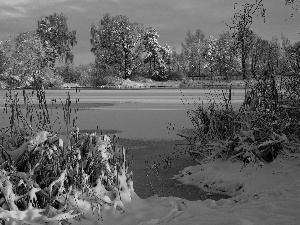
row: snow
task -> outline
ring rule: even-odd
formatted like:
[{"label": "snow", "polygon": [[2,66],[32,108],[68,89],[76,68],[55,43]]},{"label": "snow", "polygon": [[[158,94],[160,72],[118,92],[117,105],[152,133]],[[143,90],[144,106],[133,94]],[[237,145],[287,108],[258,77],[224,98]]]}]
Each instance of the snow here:
[{"label": "snow", "polygon": [[[102,185],[101,180],[108,178],[103,175],[98,179],[95,187],[89,188],[89,192],[76,191],[68,197],[69,203],[64,210],[58,210],[50,206],[43,210],[34,208],[32,204],[28,204],[28,208],[22,211],[14,204],[20,196],[16,196],[12,191],[12,184],[3,170],[0,179],[0,189],[8,205],[4,204],[0,209],[0,218],[4,219],[6,224],[72,224],[77,225],[81,224],[92,225],[149,225],[160,224],[183,225],[276,225],[300,225],[300,156],[296,154],[280,155],[270,164],[244,164],[238,161],[223,161],[219,159],[199,165],[187,167],[173,178],[185,184],[195,185],[209,192],[220,193],[230,195],[229,199],[197,201],[190,201],[175,197],[162,197],[154,196],[142,200],[134,191],[134,185],[131,176],[125,167],[125,160],[121,166],[119,173],[113,175],[118,179],[118,188],[109,191]],[[102,155],[103,163],[107,163],[108,171],[112,169],[108,166],[108,160],[112,154],[118,154],[120,150],[125,155],[124,149],[115,149],[114,153],[109,153],[110,140],[108,136],[95,137],[95,145],[90,146],[91,152],[100,151]],[[48,189],[50,195],[52,191],[52,186],[59,183],[59,189],[63,194],[62,185],[68,170],[64,170],[59,177],[51,183]],[[48,134],[40,133],[24,143],[43,143],[47,138]],[[30,199],[34,200],[40,188],[32,187],[28,194]],[[19,177],[27,183],[28,175],[18,172]],[[62,202],[66,200],[65,193],[55,200]],[[15,150],[20,155],[23,151]],[[99,205],[97,201],[102,201]]]},{"label": "snow", "polygon": [[180,174],[174,177],[185,184],[191,184],[210,192],[223,193],[231,196],[235,196],[246,193],[251,194],[261,191],[273,189],[279,185],[293,185],[295,181],[300,180],[300,173],[299,169],[300,165],[300,158],[288,158],[281,155],[271,163],[259,166],[254,164],[245,165],[241,162],[223,161],[219,160],[200,165],[185,168]]},{"label": "snow", "polygon": [[[156,196],[146,199],[141,199],[131,190],[132,201],[114,201],[115,204],[124,204],[124,210],[121,214],[120,211],[113,213],[109,208],[105,209],[99,214],[95,213],[91,204],[84,200],[79,201],[75,200],[82,210],[76,214],[68,213],[61,215],[62,219],[69,218],[68,221],[72,224],[81,224],[92,225],[96,224],[115,225],[117,224],[128,225],[170,224],[175,225],[219,225],[254,225],[258,224],[267,225],[285,224],[286,225],[295,225],[300,224],[300,169],[299,171],[300,162],[298,158],[294,158],[288,159],[281,156],[272,163],[263,166],[247,165],[244,168],[242,163],[235,162],[235,163],[219,161],[211,162],[203,165],[199,165],[185,168],[176,178],[186,184],[192,184],[211,191],[225,193],[232,195],[232,198],[215,201],[210,199],[203,201],[189,201],[174,197],[160,197]],[[8,216],[8,222],[15,218],[21,218],[25,221],[41,218],[39,209],[29,209],[25,211],[11,211],[10,215],[7,211],[0,209],[0,216]],[[46,225],[50,221],[44,220]],[[58,222],[52,224],[61,224]]]},{"label": "snow", "polygon": [[[300,224],[300,160],[297,158],[286,158],[281,156],[272,163],[263,166],[247,165],[237,162],[234,163],[230,162],[217,161],[186,168],[176,178],[186,184],[192,184],[213,192],[231,194],[232,198],[216,201],[212,200],[198,201],[189,201],[174,197],[160,197],[154,196],[147,199],[141,199],[136,195],[130,204],[126,207],[124,214],[117,216],[107,217],[105,222],[99,222],[95,224],[136,224],[140,225],[155,224],[190,225],[195,224],[218,225],[254,225],[258,224],[267,225],[274,225],[278,224],[293,225]],[[86,221],[85,224],[93,224]]]}]

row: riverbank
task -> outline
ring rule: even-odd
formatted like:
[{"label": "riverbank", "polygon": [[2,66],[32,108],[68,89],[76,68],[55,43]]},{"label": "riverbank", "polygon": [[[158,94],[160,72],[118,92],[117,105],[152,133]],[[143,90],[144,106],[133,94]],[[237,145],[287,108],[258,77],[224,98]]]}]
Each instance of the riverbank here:
[{"label": "riverbank", "polygon": [[127,139],[120,138],[120,143],[128,148],[127,159],[130,165],[129,170],[133,172],[134,189],[138,196],[144,199],[156,195],[160,197],[167,197],[171,196],[186,199],[191,201],[204,200],[209,198],[211,199],[218,200],[224,198],[228,198],[228,196],[220,194],[213,194],[203,190],[194,185],[187,185],[171,178],[175,175],[188,166],[194,166],[199,164],[191,158],[187,152],[188,148],[188,144],[186,140],[177,140],[173,141],[167,140],[149,140]]},{"label": "riverbank", "polygon": [[142,81],[133,81],[128,79],[124,80],[120,79],[120,81],[113,84],[109,84],[96,87],[92,87],[80,86],[74,83],[66,83],[62,85],[61,89],[77,89],[75,88],[84,89],[150,89],[148,88],[154,89],[158,89],[162,88],[167,89],[181,88],[182,89],[188,88],[207,89],[213,89],[220,88],[222,89],[231,87],[233,89],[240,89],[245,87],[245,82],[242,80],[233,80],[229,82],[225,81],[207,80],[193,80],[189,79],[181,81],[154,81],[150,79],[146,79]]}]

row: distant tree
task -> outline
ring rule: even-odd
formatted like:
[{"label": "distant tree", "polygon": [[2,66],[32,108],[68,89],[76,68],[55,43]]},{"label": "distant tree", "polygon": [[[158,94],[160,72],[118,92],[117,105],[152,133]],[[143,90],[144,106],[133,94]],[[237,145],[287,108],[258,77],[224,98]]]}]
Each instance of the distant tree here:
[{"label": "distant tree", "polygon": [[185,75],[183,71],[182,70],[183,66],[182,65],[183,60],[182,57],[182,53],[177,53],[176,49],[174,46],[171,52],[170,59],[170,70],[168,78],[170,79],[177,80],[181,80],[184,76]]},{"label": "distant tree", "polygon": [[278,68],[279,63],[280,53],[280,48],[277,37],[273,37],[271,41],[265,40],[260,37],[256,35],[255,34],[253,41],[253,46],[249,54],[251,71],[252,75],[254,78],[259,79],[263,77],[264,76],[269,76],[274,75],[278,72],[279,66]]},{"label": "distant tree", "polygon": [[149,64],[149,68],[148,72],[150,77],[155,75],[156,79],[165,79],[167,75],[165,72],[170,71],[171,59],[172,50],[170,46],[166,44],[165,46],[161,46],[158,42],[158,40],[157,40],[159,36],[157,32],[154,28],[150,27],[148,28],[147,28],[144,35],[143,34],[142,42],[146,56],[145,55],[144,62],[145,64]]},{"label": "distant tree", "polygon": [[253,77],[256,78],[257,78],[258,75],[262,73],[263,69],[263,64],[262,59],[264,58],[263,55],[266,51],[264,48],[266,47],[267,41],[262,39],[262,38],[255,34],[253,36],[252,44],[253,44],[250,52],[249,53],[250,69]]},{"label": "distant tree", "polygon": [[11,40],[10,48],[7,54],[8,60],[6,64],[6,68],[2,76],[2,80],[4,80],[7,85],[12,88],[17,87],[30,87],[39,88],[42,86],[49,86],[54,79],[51,79],[54,75],[48,71],[48,66],[45,59],[47,58],[47,52],[51,51],[51,46],[44,46],[39,36],[34,32],[27,32],[21,33],[13,40]]},{"label": "distant tree", "polygon": [[270,75],[274,76],[278,74],[279,70],[279,66],[280,50],[280,44],[278,39],[276,36],[272,38],[271,41],[268,41],[269,45],[268,44],[269,49],[268,47],[267,67],[267,70]]},{"label": "distant tree", "polygon": [[12,52],[13,46],[13,42],[11,38],[8,38],[1,41],[0,42],[0,80],[1,78],[1,74],[3,74],[6,70],[8,68],[9,62],[9,57]]},{"label": "distant tree", "polygon": [[78,78],[79,80],[80,75],[76,70],[73,64],[74,63],[66,63],[66,64],[59,66],[61,67],[56,67],[56,73],[63,78],[64,82],[69,83],[77,83]]},{"label": "distant tree", "polygon": [[160,50],[162,61],[160,62],[164,65],[162,65],[164,73],[170,72],[171,68],[172,56],[173,55],[172,52],[173,51],[169,45],[167,44],[163,45]]},{"label": "distant tree", "polygon": [[147,28],[144,35],[143,34],[142,42],[144,46],[146,55],[144,59],[144,63],[147,64],[149,64],[149,76],[151,77],[152,75],[156,70],[158,66],[159,52],[159,51],[161,47],[158,42],[158,38],[159,36],[157,32],[154,28],[150,27],[148,28]]},{"label": "distant tree", "polygon": [[287,70],[287,64],[286,53],[284,45],[284,39],[285,39],[289,40],[282,34],[281,33],[281,38],[279,51],[278,66],[278,74],[281,76],[285,74]]},{"label": "distant tree", "polygon": [[300,99],[300,48],[300,42],[295,42],[297,43],[292,44],[289,39],[282,35],[281,39],[282,41],[281,56],[279,65],[281,73],[280,90],[282,87],[285,91],[282,94],[285,98],[290,100],[299,101]]},{"label": "distant tree", "polygon": [[125,79],[129,78],[133,70],[135,70],[137,67],[136,61],[141,54],[142,50],[141,40],[143,31],[143,28],[141,24],[135,23],[130,22],[126,16],[120,15],[112,17],[107,13],[100,21],[98,29],[92,24],[91,31],[91,43],[92,47],[91,51],[95,54],[95,61],[96,65],[101,67],[102,69],[109,70],[113,68],[121,74],[123,74],[123,78]]},{"label": "distant tree", "polygon": [[195,34],[192,34],[190,30],[189,32],[188,30],[187,35],[185,42],[185,44],[182,43],[182,57],[184,58],[185,62],[183,66],[188,68],[184,68],[185,71],[188,71],[189,75],[193,77],[196,76],[200,77],[203,72],[205,60],[204,56],[205,50],[206,52],[207,45],[204,32],[199,29],[197,29]]},{"label": "distant tree", "polygon": [[94,67],[94,63],[90,63],[88,64],[80,64],[80,65],[75,67],[75,71],[79,76],[77,80],[77,83],[83,86],[91,86],[93,84],[92,75],[93,77]]},{"label": "distant tree", "polygon": [[76,37],[76,30],[69,31],[67,24],[67,18],[62,14],[58,14],[54,13],[54,14],[46,16],[41,17],[38,21],[38,25],[37,32],[44,46],[51,46],[52,51],[46,52],[47,56],[46,60],[50,63],[50,67],[54,68],[56,60],[58,60],[62,62],[69,63],[73,61],[74,56],[71,51],[71,47],[73,47],[77,44]]},{"label": "distant tree", "polygon": [[94,24],[92,24],[90,33],[91,35],[91,39],[90,39],[92,47],[91,50],[92,52],[95,56],[95,63],[97,67],[101,67],[105,69],[106,67],[110,67],[121,64],[121,60],[122,56],[121,55],[119,51],[118,53],[117,47],[113,42],[114,34],[112,26],[113,26],[112,21],[110,14],[105,14],[99,23],[99,27],[98,30]]},{"label": "distant tree", "polygon": [[237,74],[240,68],[240,66],[238,58],[236,55],[236,50],[234,44],[234,39],[232,38],[232,34],[229,32],[225,32],[221,34],[220,34],[216,44],[217,45],[216,64],[216,69],[218,70],[219,76],[224,76],[226,80],[229,80],[232,76]]},{"label": "distant tree", "polygon": [[254,35],[253,31],[251,30],[251,26],[253,21],[253,17],[260,13],[264,19],[265,15],[265,9],[263,5],[262,0],[255,0],[255,3],[246,3],[242,5],[242,9],[235,13],[232,19],[232,25],[226,24],[233,32],[233,37],[235,41],[235,45],[241,56],[242,72],[243,79],[246,79],[247,75],[247,62],[251,48]]},{"label": "distant tree", "polygon": [[291,65],[292,64],[291,61],[290,53],[291,53],[290,49],[292,49],[292,45],[289,39],[282,34],[281,39],[281,58],[280,62],[281,74],[284,75],[291,73],[293,73]]},{"label": "distant tree", "polygon": [[204,54],[205,62],[205,66],[203,67],[207,70],[207,74],[209,74],[211,81],[216,74],[217,64],[217,40],[210,36],[207,40],[207,45],[206,50]]}]

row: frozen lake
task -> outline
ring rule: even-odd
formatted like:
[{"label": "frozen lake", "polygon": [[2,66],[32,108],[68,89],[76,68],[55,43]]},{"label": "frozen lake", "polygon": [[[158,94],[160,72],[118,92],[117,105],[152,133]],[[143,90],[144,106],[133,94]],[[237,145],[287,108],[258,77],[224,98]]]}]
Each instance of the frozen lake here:
[{"label": "frozen lake", "polygon": [[[49,111],[53,118],[59,118],[55,126],[56,128],[60,127],[64,130],[63,116],[61,102],[65,102],[68,92],[70,93],[72,104],[74,108],[79,108],[77,115],[77,125],[82,130],[90,130],[95,129],[104,130],[115,130],[119,131],[118,136],[122,138],[137,139],[161,139],[170,140],[179,139],[175,132],[169,132],[170,127],[175,126],[175,131],[187,128],[192,128],[192,124],[187,116],[187,110],[191,108],[195,108],[195,104],[203,103],[204,107],[213,97],[217,103],[221,100],[222,91],[217,89],[213,90],[199,89],[149,89],[127,90],[81,90],[77,92],[73,90],[46,90],[46,100],[50,106],[55,99],[59,107],[52,107]],[[244,93],[244,89],[234,89],[232,93],[233,107],[239,107],[243,101]],[[4,101],[5,91],[0,90],[0,108],[4,107],[5,99]],[[7,116],[3,116],[0,123],[0,127],[7,125],[9,120]],[[20,104],[23,104],[22,91],[18,90],[20,98]],[[75,104],[77,98],[80,103]],[[26,90],[28,94],[32,91]]]},{"label": "frozen lake", "polygon": [[[134,179],[135,191],[140,197],[145,198],[152,196],[154,193],[160,196],[175,196],[191,200],[203,200],[209,198],[219,199],[225,196],[221,195],[209,195],[195,186],[185,185],[180,184],[178,181],[170,179],[174,175],[178,173],[187,166],[196,164],[189,155],[184,153],[187,146],[183,145],[185,142],[176,133],[185,128],[192,128],[192,125],[187,115],[187,110],[195,108],[197,104],[202,103],[207,106],[210,97],[209,90],[197,89],[183,89],[182,91],[178,89],[142,89],[138,90],[82,90],[76,93],[76,90],[46,90],[46,100],[49,107],[49,113],[52,117],[51,122],[58,118],[54,127],[57,130],[62,127],[62,132],[66,130],[64,123],[62,106],[61,102],[65,102],[68,91],[70,94],[73,108],[79,108],[77,115],[77,125],[82,130],[89,131],[97,129],[97,128],[105,133],[112,130],[118,131],[117,136],[121,138],[122,144],[128,148],[128,160],[132,162],[130,170],[134,171]],[[244,97],[244,90],[233,90],[233,107],[239,107]],[[159,173],[148,174],[146,169],[154,162],[161,164]],[[0,121],[0,128],[9,125],[9,114],[2,114]],[[3,89],[0,93],[0,109],[3,112],[5,102]],[[165,167],[163,160],[167,157],[171,157],[172,167]],[[19,105],[23,104],[22,91],[17,91],[20,99]],[[214,95],[223,93],[215,90],[210,93]],[[79,97],[79,102],[76,106],[75,102]],[[56,105],[51,104],[56,100]],[[22,112],[26,111],[23,106]],[[37,103],[36,99],[32,103]],[[175,130],[171,129],[174,125]],[[175,144],[179,144],[177,148]]]}]

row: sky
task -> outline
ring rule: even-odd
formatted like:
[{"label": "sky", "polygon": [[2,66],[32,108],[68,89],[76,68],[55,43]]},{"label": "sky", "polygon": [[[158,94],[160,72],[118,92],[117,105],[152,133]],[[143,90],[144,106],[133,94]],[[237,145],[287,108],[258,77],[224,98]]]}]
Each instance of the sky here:
[{"label": "sky", "polygon": [[[99,22],[107,12],[113,16],[118,15],[125,15],[133,22],[141,23],[146,27],[153,27],[158,31],[159,37],[158,41],[162,46],[166,43],[180,52],[181,44],[185,42],[186,34],[189,29],[193,34],[197,29],[201,29],[206,35],[206,37],[211,36],[218,38],[219,33],[230,30],[226,24],[231,23],[231,19],[237,10],[233,8],[235,2],[239,8],[246,0],[4,0],[0,0],[0,40],[9,36],[14,36],[21,32],[31,31],[37,29],[37,21],[40,17],[49,15],[55,13],[63,13],[68,19],[67,23],[70,30],[76,30],[77,34],[77,44],[73,49],[75,65],[84,64],[94,61],[94,57],[90,50],[90,34],[91,24],[93,23],[97,26]],[[255,17],[252,29],[260,36],[266,39],[270,39],[275,35],[280,38],[282,33],[293,42],[297,42],[300,38],[299,31],[300,33],[300,15],[289,6],[285,6],[284,0],[262,0],[266,9],[266,19],[265,24],[261,17]],[[250,3],[256,0],[247,0]],[[295,13],[293,17],[289,16],[293,13]]]}]

